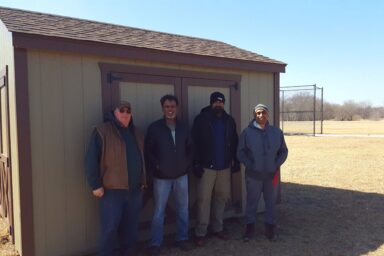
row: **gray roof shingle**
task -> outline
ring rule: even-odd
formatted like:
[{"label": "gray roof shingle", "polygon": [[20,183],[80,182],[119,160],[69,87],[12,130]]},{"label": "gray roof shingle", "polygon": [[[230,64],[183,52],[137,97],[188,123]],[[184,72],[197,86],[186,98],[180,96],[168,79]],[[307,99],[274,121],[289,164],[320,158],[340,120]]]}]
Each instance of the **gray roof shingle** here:
[{"label": "gray roof shingle", "polygon": [[285,65],[285,63],[218,41],[204,39],[159,32],[117,25],[55,15],[41,13],[8,8],[0,7],[0,18],[3,22],[9,31],[13,32],[73,39],[77,40],[98,42],[118,45],[138,47],[166,51],[224,58],[235,59],[259,62],[281,64]]}]

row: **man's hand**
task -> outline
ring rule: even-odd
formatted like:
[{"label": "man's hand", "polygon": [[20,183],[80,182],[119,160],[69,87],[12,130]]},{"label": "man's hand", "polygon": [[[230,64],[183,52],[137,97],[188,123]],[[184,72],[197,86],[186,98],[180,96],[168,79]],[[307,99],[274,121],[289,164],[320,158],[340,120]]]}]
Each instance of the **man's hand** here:
[{"label": "man's hand", "polygon": [[104,189],[105,188],[101,187],[100,188],[93,190],[93,195],[96,197],[101,198],[104,194]]}]

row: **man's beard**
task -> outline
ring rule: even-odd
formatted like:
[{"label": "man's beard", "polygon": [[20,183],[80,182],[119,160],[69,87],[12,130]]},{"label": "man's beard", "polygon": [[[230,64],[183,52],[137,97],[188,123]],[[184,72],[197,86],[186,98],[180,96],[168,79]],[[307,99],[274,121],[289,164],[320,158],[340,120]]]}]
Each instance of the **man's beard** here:
[{"label": "man's beard", "polygon": [[222,107],[214,107],[213,109],[214,113],[218,116],[222,115],[222,114],[224,110]]}]

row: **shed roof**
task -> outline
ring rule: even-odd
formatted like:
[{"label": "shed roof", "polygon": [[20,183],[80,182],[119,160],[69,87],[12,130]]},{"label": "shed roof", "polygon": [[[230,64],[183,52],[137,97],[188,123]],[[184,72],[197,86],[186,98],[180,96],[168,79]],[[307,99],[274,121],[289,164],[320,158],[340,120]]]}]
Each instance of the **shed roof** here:
[{"label": "shed roof", "polygon": [[285,63],[264,56],[259,54],[236,47],[229,44],[218,41],[178,35],[135,28],[81,19],[67,17],[9,8],[0,7],[0,18],[10,32],[17,33],[70,39],[103,43],[117,45],[134,47],[179,53],[184,53],[202,56],[208,56],[222,58],[234,59],[262,63],[276,64],[285,66]]}]

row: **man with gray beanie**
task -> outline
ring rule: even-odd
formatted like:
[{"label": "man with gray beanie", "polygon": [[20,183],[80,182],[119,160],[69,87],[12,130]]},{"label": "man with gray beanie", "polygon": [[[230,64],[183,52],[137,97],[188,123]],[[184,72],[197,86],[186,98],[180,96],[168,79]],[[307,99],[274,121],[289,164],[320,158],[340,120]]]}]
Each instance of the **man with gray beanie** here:
[{"label": "man with gray beanie", "polygon": [[269,111],[267,106],[263,104],[258,104],[254,109],[254,119],[249,123],[248,127],[244,129],[240,136],[237,152],[238,159],[245,165],[246,195],[246,224],[244,236],[244,241],[247,241],[255,235],[255,226],[257,207],[262,192],[264,198],[266,210],[265,225],[265,234],[268,239],[272,241],[276,239],[275,231],[276,219],[276,197],[277,187],[274,178],[280,167],[285,161],[288,154],[288,150],[284,138],[283,132],[277,127],[271,126],[268,121],[269,117]]}]

